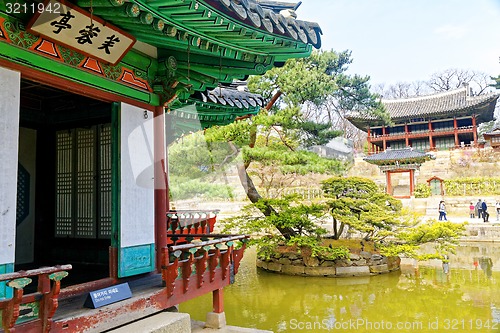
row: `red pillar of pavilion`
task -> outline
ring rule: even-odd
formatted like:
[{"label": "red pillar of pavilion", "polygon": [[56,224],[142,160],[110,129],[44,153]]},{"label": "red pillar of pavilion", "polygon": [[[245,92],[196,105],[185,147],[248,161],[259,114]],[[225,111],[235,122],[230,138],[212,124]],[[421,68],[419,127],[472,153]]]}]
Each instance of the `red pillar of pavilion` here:
[{"label": "red pillar of pavilion", "polygon": [[386,185],[387,183],[386,189],[386,193],[390,195],[393,195],[391,194],[392,192],[391,177],[391,173],[390,171],[386,171]]},{"label": "red pillar of pavilion", "polygon": [[433,129],[432,128],[432,124],[430,120],[429,120],[428,124],[429,136],[429,140],[430,150],[433,150],[434,147],[432,133]]},{"label": "red pillar of pavilion", "polygon": [[415,170],[411,169],[409,170],[410,176],[410,196],[413,196],[414,188],[414,174]]},{"label": "red pillar of pavilion", "polygon": [[454,135],[455,143],[455,147],[458,147],[459,145],[458,135],[458,131],[457,120],[455,116],[454,118]]},{"label": "red pillar of pavilion", "polygon": [[164,106],[157,106],[154,110],[154,178],[155,187],[154,191],[155,209],[155,233],[156,255],[156,267],[157,271],[161,271],[162,261],[162,248],[166,247],[167,243],[167,231],[166,214],[168,207],[167,181],[166,172],[166,154],[165,123]]},{"label": "red pillar of pavilion", "polygon": [[385,138],[386,132],[386,127],[384,126],[382,127],[383,143],[383,151],[385,151],[387,147],[386,142],[386,136]]},{"label": "red pillar of pavilion", "polygon": [[476,119],[476,115],[473,115],[472,118],[473,133],[474,147],[477,147],[478,143],[477,136],[477,128]]},{"label": "red pillar of pavilion", "polygon": [[371,132],[369,126],[367,129],[367,141],[369,145],[369,149],[368,153],[371,154],[374,152],[374,146],[371,140]]},{"label": "red pillar of pavilion", "polygon": [[408,126],[409,125],[405,124],[405,144],[407,148],[409,145],[409,137]]}]

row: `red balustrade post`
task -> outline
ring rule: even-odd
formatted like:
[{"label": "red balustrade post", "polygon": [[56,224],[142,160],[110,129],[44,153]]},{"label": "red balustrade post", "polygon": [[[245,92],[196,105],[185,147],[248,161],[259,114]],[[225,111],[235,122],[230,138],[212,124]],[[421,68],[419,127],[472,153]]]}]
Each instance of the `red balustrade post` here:
[{"label": "red balustrade post", "polygon": [[222,288],[213,291],[213,312],[217,313],[221,313],[224,312],[223,290]]}]

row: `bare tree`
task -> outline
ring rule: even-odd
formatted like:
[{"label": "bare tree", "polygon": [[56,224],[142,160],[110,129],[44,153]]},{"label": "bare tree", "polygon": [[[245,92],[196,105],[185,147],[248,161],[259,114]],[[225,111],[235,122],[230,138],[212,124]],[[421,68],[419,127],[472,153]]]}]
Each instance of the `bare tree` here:
[{"label": "bare tree", "polygon": [[415,81],[413,82],[398,82],[394,84],[388,85],[386,88],[385,84],[379,84],[373,87],[372,90],[373,92],[378,94],[384,99],[394,99],[407,98],[417,96],[419,96],[430,93],[430,90],[426,81]]},{"label": "bare tree", "polygon": [[428,82],[428,85],[433,91],[438,92],[447,91],[459,88],[465,85],[468,85],[475,95],[478,95],[486,93],[492,82],[491,77],[485,73],[476,71],[452,68],[433,74]]}]

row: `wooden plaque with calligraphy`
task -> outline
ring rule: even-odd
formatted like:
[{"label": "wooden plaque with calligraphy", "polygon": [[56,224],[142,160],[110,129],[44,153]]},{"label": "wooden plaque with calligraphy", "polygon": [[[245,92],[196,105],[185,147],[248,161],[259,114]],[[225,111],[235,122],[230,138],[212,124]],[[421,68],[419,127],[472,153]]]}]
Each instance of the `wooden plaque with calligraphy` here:
[{"label": "wooden plaque with calligraphy", "polygon": [[114,65],[119,62],[135,42],[135,38],[131,35],[127,33],[96,16],[91,17],[90,13],[70,3],[64,1],[50,0],[44,2],[44,10],[36,13],[30,21],[28,25],[28,31],[34,34],[41,35],[54,42],[76,50],[84,54],[97,59]]}]

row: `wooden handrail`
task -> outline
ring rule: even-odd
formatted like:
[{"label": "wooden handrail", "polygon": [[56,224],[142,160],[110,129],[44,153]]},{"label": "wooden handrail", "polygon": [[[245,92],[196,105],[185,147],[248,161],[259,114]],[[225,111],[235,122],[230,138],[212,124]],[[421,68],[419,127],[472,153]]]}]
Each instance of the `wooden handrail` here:
[{"label": "wooden handrail", "polygon": [[51,267],[42,267],[42,268],[16,272],[10,273],[0,274],[0,282],[5,281],[21,278],[36,276],[46,274],[51,274],[57,272],[64,271],[72,269],[72,265],[69,264],[65,265],[59,265]]},{"label": "wooden handrail", "polygon": [[[168,248],[169,252],[182,251],[188,250],[194,248],[199,248],[212,245],[217,244],[224,242],[228,242],[237,240],[241,240],[249,238],[249,236],[245,235],[232,235],[234,236],[225,237],[221,237],[214,239],[211,240],[192,243],[179,245],[169,246]],[[209,235],[202,235],[206,237]],[[210,237],[212,236],[211,234]]]},{"label": "wooden handrail", "polygon": [[216,215],[221,211],[218,209],[214,209],[210,210],[208,209],[206,210],[170,210],[166,212],[167,216],[171,215],[194,214],[209,214],[211,213]]},{"label": "wooden handrail", "polygon": [[[3,274],[0,274],[0,282],[7,282],[7,286],[13,288],[13,297],[0,300],[0,313],[2,316],[1,326],[5,332],[15,332],[14,327],[21,313],[19,307],[27,302],[38,302],[39,306],[39,311],[38,316],[40,332],[47,333],[50,331],[53,317],[58,306],[58,299],[60,291],[61,280],[68,275],[67,271],[72,269],[72,265],[60,265],[51,267],[42,267],[42,268]],[[24,296],[24,288],[31,283],[34,276],[38,277],[38,291]]]}]

